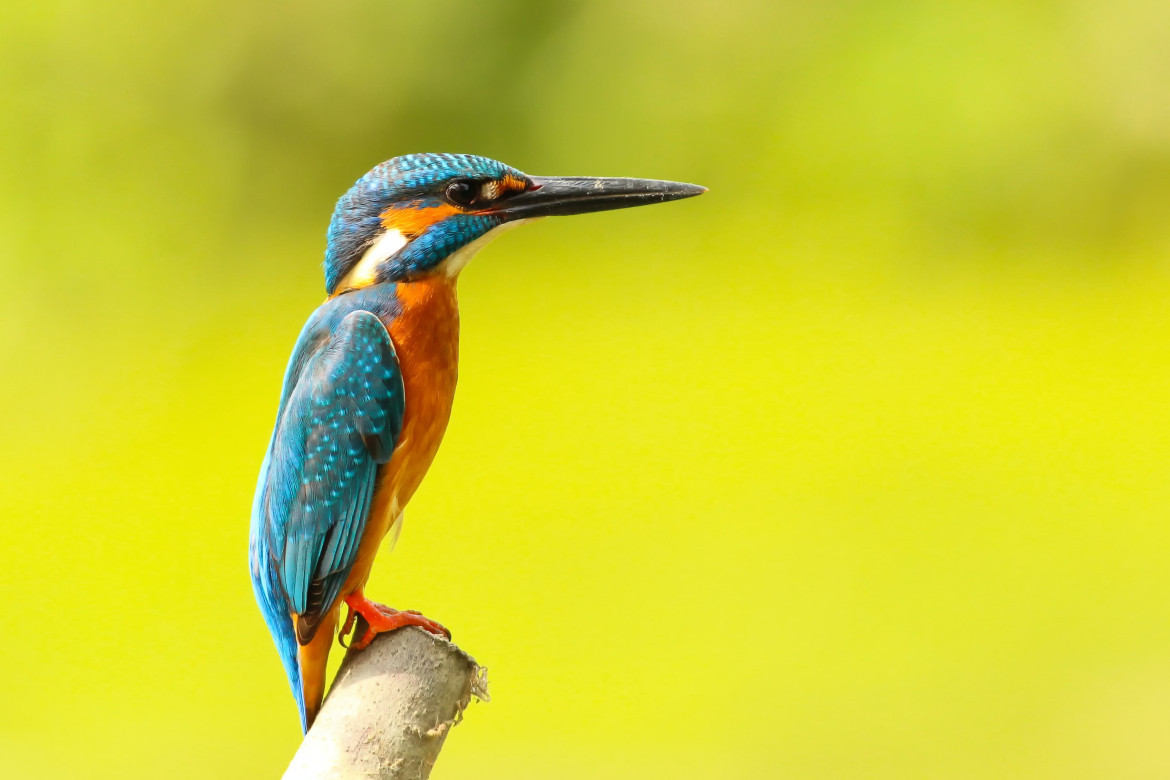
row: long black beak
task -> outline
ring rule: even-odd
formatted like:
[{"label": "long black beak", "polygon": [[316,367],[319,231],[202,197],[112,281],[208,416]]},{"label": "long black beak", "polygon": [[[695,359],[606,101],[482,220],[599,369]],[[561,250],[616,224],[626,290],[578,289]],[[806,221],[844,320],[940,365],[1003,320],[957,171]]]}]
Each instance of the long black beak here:
[{"label": "long black beak", "polygon": [[487,211],[515,219],[579,214],[659,203],[692,197],[706,192],[706,188],[698,185],[668,181],[625,178],[558,177],[530,177],[535,186],[526,191],[504,199]]}]

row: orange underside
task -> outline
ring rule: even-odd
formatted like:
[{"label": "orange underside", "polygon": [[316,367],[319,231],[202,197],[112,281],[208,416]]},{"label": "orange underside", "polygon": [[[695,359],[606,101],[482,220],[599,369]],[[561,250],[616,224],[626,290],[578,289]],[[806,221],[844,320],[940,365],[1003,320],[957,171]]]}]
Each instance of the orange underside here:
[{"label": "orange underside", "polygon": [[402,313],[385,323],[396,351],[403,377],[406,403],[403,428],[390,461],[379,469],[371,510],[352,571],[313,641],[299,650],[306,705],[311,719],[319,707],[325,684],[325,667],[341,605],[347,597],[365,586],[381,542],[421,482],[433,460],[448,423],[457,380],[458,320],[455,280],[441,274],[396,286]]}]

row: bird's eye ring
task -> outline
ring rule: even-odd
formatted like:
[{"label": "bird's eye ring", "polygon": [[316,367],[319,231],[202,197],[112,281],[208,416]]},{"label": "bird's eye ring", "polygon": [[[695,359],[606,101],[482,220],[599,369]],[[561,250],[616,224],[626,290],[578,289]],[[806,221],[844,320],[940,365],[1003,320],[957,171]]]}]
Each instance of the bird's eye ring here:
[{"label": "bird's eye ring", "polygon": [[445,194],[446,198],[455,205],[464,206],[470,206],[476,199],[479,193],[479,188],[469,181],[461,180],[453,182],[446,187]]}]

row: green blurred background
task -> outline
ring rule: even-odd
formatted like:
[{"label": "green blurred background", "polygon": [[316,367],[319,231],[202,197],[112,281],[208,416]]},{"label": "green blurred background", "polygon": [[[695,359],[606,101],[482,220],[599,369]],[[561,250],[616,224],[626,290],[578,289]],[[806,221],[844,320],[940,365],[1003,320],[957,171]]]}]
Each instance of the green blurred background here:
[{"label": "green blurred background", "polygon": [[245,571],[248,511],[286,360],[302,321],[322,298],[323,233],[335,199],[375,162],[414,150],[480,152],[536,174],[634,175],[700,182],[711,192],[684,204],[537,223],[494,244],[463,275],[462,377],[451,429],[394,550],[375,568],[371,595],[439,618],[491,671],[493,703],[475,706],[444,749],[435,777],[1170,778],[1170,98],[1170,5],[1164,2],[791,2],[96,2],[62,1],[0,7],[0,513],[4,539],[0,560],[0,775],[7,777],[276,777],[299,742],[295,711]]}]

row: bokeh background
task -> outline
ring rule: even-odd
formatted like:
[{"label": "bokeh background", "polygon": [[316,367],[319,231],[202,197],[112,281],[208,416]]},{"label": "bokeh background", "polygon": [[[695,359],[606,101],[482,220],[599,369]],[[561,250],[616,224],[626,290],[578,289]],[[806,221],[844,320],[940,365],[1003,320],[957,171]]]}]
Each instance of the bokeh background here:
[{"label": "bokeh background", "polygon": [[537,223],[492,245],[462,276],[462,377],[451,429],[394,553],[376,567],[371,594],[440,619],[491,671],[493,702],[475,706],[447,744],[435,777],[1170,778],[1170,6],[1164,2],[682,2],[53,2],[0,6],[0,627],[0,775],[7,777],[277,777],[299,742],[293,705],[245,572],[248,511],[286,360],[301,323],[321,299],[323,234],[335,198],[375,162],[409,151],[466,151],[494,156],[532,173],[651,176],[701,182],[710,193],[682,204]]}]

